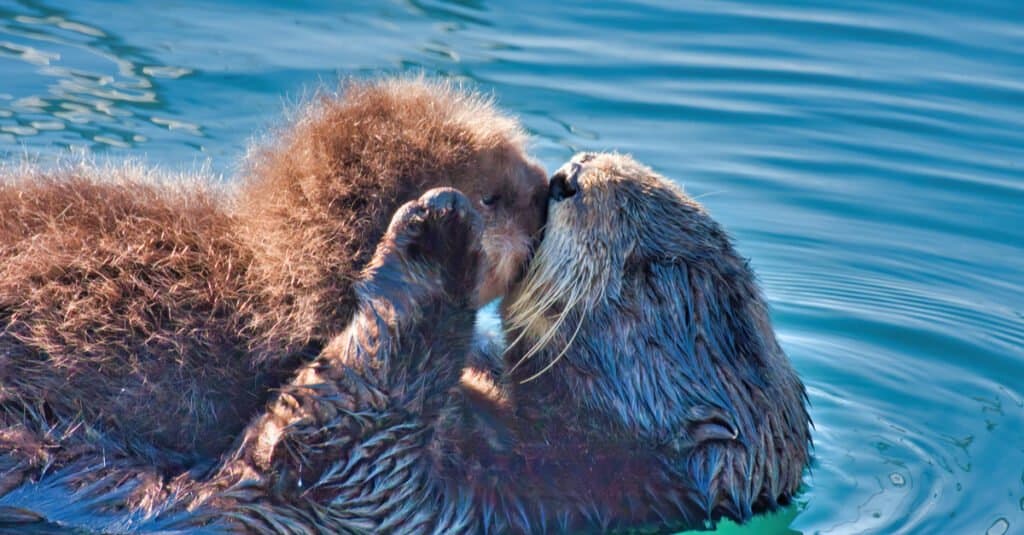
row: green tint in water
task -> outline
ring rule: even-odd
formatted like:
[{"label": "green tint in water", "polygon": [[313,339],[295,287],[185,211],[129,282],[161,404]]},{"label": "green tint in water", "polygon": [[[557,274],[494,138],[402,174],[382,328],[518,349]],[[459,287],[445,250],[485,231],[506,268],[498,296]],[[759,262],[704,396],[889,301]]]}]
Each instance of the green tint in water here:
[{"label": "green tint in water", "polygon": [[197,0],[173,3],[0,1],[0,154],[59,158],[69,146],[186,169],[205,162],[230,177],[248,142],[280,117],[282,109],[321,83],[331,85],[342,76],[419,70],[463,80],[495,93],[503,107],[519,115],[535,137],[534,153],[553,171],[577,149],[626,151],[683,184],[732,232],[761,277],[782,343],[808,385],[815,424],[815,466],[806,478],[805,505],[742,527],[722,526],[722,533],[1016,533],[1024,531],[1024,129],[1024,9],[1019,1],[929,2],[668,1],[602,2],[483,1],[333,2],[310,0],[289,3]]},{"label": "green tint in water", "polygon": [[[794,505],[773,514],[763,515],[756,517],[746,524],[740,525],[730,521],[721,521],[714,532],[720,535],[797,535],[801,534],[790,527],[799,512],[800,506]],[[708,531],[687,531],[677,535],[691,535],[706,534]]]}]

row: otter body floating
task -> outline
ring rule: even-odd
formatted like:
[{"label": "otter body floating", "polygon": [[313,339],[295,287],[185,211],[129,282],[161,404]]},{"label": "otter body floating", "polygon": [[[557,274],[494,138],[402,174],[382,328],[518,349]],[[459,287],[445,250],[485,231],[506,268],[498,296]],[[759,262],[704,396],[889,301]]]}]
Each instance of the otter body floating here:
[{"label": "otter body floating", "polygon": [[735,252],[726,233],[706,212],[673,184],[625,156],[588,154],[577,157],[552,178],[546,232],[523,281],[510,293],[504,310],[508,340],[505,381],[488,385],[486,377],[461,375],[473,332],[463,303],[470,303],[472,242],[454,222],[424,227],[409,215],[437,203],[431,194],[397,215],[365,285],[360,317],[292,385],[246,435],[246,443],[219,474],[216,496],[227,496],[245,480],[259,488],[255,498],[212,504],[214,516],[229,511],[248,529],[343,530],[493,533],[668,531],[707,527],[722,518],[743,521],[791,502],[809,459],[810,435],[804,388],[775,339],[763,299],[747,262]]},{"label": "otter body floating", "polygon": [[212,186],[208,179],[164,180],[139,167],[72,167],[45,172],[23,166],[0,171],[0,466],[0,493],[81,458],[109,464],[123,458],[171,477],[215,461],[301,364],[310,361],[349,322],[357,300],[351,285],[372,254],[396,208],[429,188],[448,185],[464,191],[482,212],[485,259],[482,300],[501,295],[520,276],[541,224],[547,187],[544,172],[525,156],[522,128],[483,97],[444,83],[412,78],[349,83],[339,95],[319,95],[251,151],[233,192]]},{"label": "otter body floating", "polygon": [[800,487],[803,470],[809,461],[810,435],[805,389],[776,340],[765,303],[748,262],[736,253],[727,234],[700,206],[669,181],[624,155],[579,154],[553,176],[546,232],[525,279],[508,299],[507,335],[513,343],[505,355],[510,374],[509,393],[518,416],[539,434],[528,439],[557,445],[598,457],[620,451],[634,458],[600,478],[579,466],[581,483],[570,483],[567,495],[581,494],[581,518],[592,510],[591,526],[649,526],[656,529],[700,528],[722,517],[740,521],[787,504]]},{"label": "otter body floating", "polygon": [[[458,533],[518,533],[676,530],[705,527],[723,517],[741,521],[786,504],[797,491],[809,456],[810,436],[804,389],[775,339],[763,300],[747,262],[737,255],[722,228],[672,184],[625,156],[582,154],[552,179],[546,232],[524,277],[502,305],[508,339],[503,378],[464,372],[473,360],[474,312],[488,293],[487,207],[451,189],[432,191],[399,209],[354,289],[353,317],[310,363],[303,365],[241,435],[240,442],[214,465],[170,477],[127,454],[99,464],[96,454],[78,457],[69,467],[0,497],[0,506],[17,506],[29,487],[70,489],[68,501],[97,511],[89,526],[106,532],[169,529],[278,533],[365,532]],[[54,511],[39,517],[62,524],[75,523]],[[12,507],[14,520],[31,524],[33,516]]]}]

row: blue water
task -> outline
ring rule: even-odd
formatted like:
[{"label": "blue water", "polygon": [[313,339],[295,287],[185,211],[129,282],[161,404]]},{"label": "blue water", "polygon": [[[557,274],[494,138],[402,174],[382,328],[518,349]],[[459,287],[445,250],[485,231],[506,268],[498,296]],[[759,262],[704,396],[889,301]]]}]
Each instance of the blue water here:
[{"label": "blue water", "polygon": [[346,2],[193,1],[187,2],[0,2],[0,153],[6,159],[67,157],[68,148],[84,148],[103,157],[131,157],[179,171],[206,166],[229,181],[248,143],[320,83],[332,85],[342,76],[421,70],[466,81],[496,95],[502,107],[520,116],[535,137],[533,152],[551,171],[578,149],[627,151],[683,185],[732,231],[762,279],[783,344],[809,387],[817,457],[798,508],[782,522],[801,533],[1024,533],[1024,4],[1018,0],[955,2],[642,2]]}]

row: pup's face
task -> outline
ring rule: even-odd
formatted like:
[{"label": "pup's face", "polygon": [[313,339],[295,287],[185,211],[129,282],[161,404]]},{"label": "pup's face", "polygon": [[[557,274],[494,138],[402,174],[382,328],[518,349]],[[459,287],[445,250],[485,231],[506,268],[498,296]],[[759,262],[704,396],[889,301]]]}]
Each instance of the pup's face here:
[{"label": "pup's face", "polygon": [[481,239],[485,257],[482,272],[483,278],[478,295],[478,301],[481,305],[506,294],[515,283],[521,279],[538,241],[546,210],[548,189],[545,173],[539,166],[528,160],[517,150],[509,149],[482,154],[476,163],[475,176],[466,176],[466,183],[454,186],[468,196],[483,217],[485,228]]}]

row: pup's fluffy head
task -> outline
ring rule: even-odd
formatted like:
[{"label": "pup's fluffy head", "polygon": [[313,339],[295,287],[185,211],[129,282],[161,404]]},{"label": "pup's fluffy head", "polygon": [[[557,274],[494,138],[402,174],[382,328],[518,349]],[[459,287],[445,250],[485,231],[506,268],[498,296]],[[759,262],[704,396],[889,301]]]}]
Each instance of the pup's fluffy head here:
[{"label": "pup's fluffy head", "polygon": [[258,331],[289,344],[301,344],[313,339],[322,340],[343,327],[354,305],[350,281],[370,257],[396,208],[432,187],[451,186],[463,192],[477,205],[485,219],[486,279],[479,297],[485,301],[504,294],[521,275],[543,217],[546,189],[545,173],[524,154],[525,136],[517,121],[498,112],[488,99],[446,83],[417,78],[348,83],[339,94],[323,94],[300,110],[294,121],[250,154],[241,201],[241,232],[255,248],[254,278],[268,299],[265,315],[258,317]]}]

